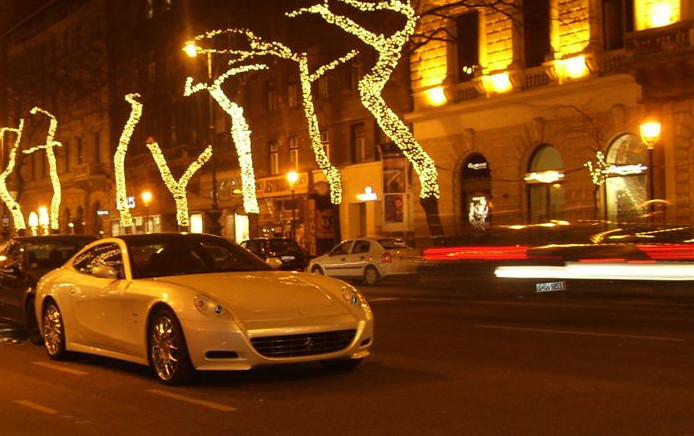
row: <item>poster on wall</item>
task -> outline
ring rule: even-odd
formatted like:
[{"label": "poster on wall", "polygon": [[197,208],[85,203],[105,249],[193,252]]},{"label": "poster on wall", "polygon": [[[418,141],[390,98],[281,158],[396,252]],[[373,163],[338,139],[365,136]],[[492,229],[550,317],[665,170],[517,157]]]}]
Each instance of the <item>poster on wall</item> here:
[{"label": "poster on wall", "polygon": [[405,158],[397,157],[389,157],[383,159],[383,185],[385,194],[406,193],[406,186],[408,162]]},{"label": "poster on wall", "polygon": [[489,219],[489,205],[486,196],[473,196],[469,205],[469,212],[468,216],[470,224],[478,228],[484,228],[487,226]]},{"label": "poster on wall", "polygon": [[385,221],[388,223],[401,223],[405,221],[405,201],[404,194],[384,194],[385,202]]}]

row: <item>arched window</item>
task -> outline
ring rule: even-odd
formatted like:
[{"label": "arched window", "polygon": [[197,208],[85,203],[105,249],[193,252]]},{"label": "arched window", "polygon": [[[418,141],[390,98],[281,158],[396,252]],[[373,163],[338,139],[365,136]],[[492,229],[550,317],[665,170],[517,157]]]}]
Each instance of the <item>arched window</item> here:
[{"label": "arched window", "polygon": [[491,171],[490,166],[486,158],[482,155],[478,153],[474,153],[467,158],[461,170],[461,218],[464,225],[472,225],[478,227],[483,227],[490,223],[491,217],[490,211],[491,203]]},{"label": "arched window", "polygon": [[625,134],[616,138],[609,146],[606,157],[606,163],[610,169],[608,178],[605,183],[605,198],[607,219],[611,221],[631,221],[637,218],[646,211],[646,203],[648,199],[647,181],[646,168],[643,164],[647,161],[647,148],[635,134]]},{"label": "arched window", "polygon": [[543,144],[538,147],[531,158],[528,168],[528,173],[525,177],[528,197],[528,214],[529,222],[542,222],[554,219],[561,219],[564,211],[563,164],[558,150],[551,145]]}]

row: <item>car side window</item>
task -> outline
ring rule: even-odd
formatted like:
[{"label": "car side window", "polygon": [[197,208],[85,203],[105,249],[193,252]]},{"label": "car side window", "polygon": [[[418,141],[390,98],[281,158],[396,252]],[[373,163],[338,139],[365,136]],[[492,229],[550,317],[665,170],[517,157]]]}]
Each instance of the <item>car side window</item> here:
[{"label": "car side window", "polygon": [[331,254],[335,255],[348,254],[353,241],[345,241],[334,248],[330,253]]},{"label": "car side window", "polygon": [[78,256],[73,263],[74,268],[81,273],[86,274],[91,274],[93,269],[98,266],[110,266],[116,269],[118,273],[118,278],[121,279],[125,277],[124,272],[124,268],[122,255],[120,247],[114,243],[103,243],[95,246]]},{"label": "car side window", "polygon": [[369,251],[370,245],[369,241],[364,241],[360,240],[355,242],[354,247],[352,251],[354,253],[368,253]]}]

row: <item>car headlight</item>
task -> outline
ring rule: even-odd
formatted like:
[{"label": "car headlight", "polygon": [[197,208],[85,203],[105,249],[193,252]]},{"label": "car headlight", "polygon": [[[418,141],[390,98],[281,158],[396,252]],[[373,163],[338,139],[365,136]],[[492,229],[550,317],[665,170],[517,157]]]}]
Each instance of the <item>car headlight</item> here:
[{"label": "car headlight", "polygon": [[342,292],[343,298],[354,306],[357,306],[360,302],[360,296],[357,290],[354,288],[350,286],[345,286],[342,288]]},{"label": "car headlight", "polygon": [[204,315],[221,315],[224,313],[224,309],[222,305],[218,302],[204,295],[199,294],[194,299],[194,303],[197,310]]}]

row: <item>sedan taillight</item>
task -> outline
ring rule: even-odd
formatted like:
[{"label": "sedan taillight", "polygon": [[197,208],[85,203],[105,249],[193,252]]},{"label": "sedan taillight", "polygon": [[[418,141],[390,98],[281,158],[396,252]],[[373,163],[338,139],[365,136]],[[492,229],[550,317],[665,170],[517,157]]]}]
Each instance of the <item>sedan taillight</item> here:
[{"label": "sedan taillight", "polygon": [[392,261],[392,256],[390,252],[388,251],[386,251],[382,253],[380,261],[382,263],[391,263]]}]

